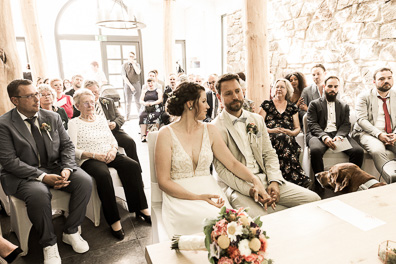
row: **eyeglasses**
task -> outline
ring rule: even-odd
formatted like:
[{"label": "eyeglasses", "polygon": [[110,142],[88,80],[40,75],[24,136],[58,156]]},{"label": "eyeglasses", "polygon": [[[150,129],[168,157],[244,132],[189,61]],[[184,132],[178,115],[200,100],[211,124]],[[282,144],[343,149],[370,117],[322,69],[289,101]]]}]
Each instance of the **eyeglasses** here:
[{"label": "eyeglasses", "polygon": [[28,95],[20,96],[12,96],[18,98],[23,98],[32,99],[33,97],[40,98],[41,96],[41,94],[37,92],[37,93],[32,94]]},{"label": "eyeglasses", "polygon": [[53,95],[49,94],[40,94],[41,97],[50,97]]},{"label": "eyeglasses", "polygon": [[83,105],[88,108],[90,105],[94,106],[95,104],[95,102],[93,101],[89,101],[91,102],[83,102]]}]

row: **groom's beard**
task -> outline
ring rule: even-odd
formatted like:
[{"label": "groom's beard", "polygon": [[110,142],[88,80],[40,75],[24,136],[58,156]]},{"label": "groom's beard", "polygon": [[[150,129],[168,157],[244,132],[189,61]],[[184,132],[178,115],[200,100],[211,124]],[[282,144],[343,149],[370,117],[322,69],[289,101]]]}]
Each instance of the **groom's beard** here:
[{"label": "groom's beard", "polygon": [[243,100],[240,100],[234,99],[231,103],[227,104],[225,104],[226,109],[228,109],[234,112],[236,112],[240,110],[242,108],[243,104]]},{"label": "groom's beard", "polygon": [[385,83],[381,86],[377,86],[377,89],[382,92],[386,92],[390,90],[392,87],[393,86],[389,83],[387,82]]}]

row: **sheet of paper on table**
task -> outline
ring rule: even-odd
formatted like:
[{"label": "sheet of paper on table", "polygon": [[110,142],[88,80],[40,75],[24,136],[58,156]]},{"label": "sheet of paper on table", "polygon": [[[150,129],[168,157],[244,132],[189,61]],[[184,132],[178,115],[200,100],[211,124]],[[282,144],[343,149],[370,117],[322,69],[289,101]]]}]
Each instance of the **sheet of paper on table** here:
[{"label": "sheet of paper on table", "polygon": [[340,140],[334,141],[335,146],[336,144],[336,148],[337,149],[333,150],[329,148],[333,153],[336,153],[344,151],[352,148],[352,147],[348,139],[346,138],[342,139],[344,140]]},{"label": "sheet of paper on table", "polygon": [[347,222],[364,231],[367,231],[377,227],[385,224],[385,222],[377,218],[367,214],[339,200],[334,200],[329,202],[320,204],[319,207],[324,210]]}]

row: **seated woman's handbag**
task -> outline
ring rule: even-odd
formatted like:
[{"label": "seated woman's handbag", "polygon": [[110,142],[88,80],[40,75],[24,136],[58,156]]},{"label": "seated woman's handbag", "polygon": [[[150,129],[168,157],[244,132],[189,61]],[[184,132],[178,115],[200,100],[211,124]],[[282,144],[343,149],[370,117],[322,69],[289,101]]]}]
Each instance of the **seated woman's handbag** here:
[{"label": "seated woman's handbag", "polygon": [[156,108],[155,105],[151,105],[149,106],[145,106],[145,112],[149,113],[153,113],[154,112]]}]

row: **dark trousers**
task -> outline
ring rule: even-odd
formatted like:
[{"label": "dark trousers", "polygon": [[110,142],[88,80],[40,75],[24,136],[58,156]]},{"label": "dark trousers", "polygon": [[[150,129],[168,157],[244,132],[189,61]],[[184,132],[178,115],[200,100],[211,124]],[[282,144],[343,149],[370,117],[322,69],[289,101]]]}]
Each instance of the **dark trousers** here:
[{"label": "dark trousers", "polygon": [[120,220],[120,218],[117,206],[114,188],[109,169],[110,166],[116,169],[123,186],[128,206],[129,212],[136,212],[148,208],[147,202],[143,187],[139,164],[135,161],[124,155],[117,153],[115,159],[111,162],[107,164],[98,160],[90,159],[84,162],[81,166],[84,170],[96,180],[98,194],[101,201],[104,215],[107,222],[110,225]]},{"label": "dark trousers", "polygon": [[[28,216],[34,227],[37,231],[40,238],[39,242],[43,248],[57,243],[57,238],[54,232],[54,229],[52,221],[52,215],[51,200],[52,196],[49,186],[41,182],[33,180],[34,181],[23,181],[18,187],[17,191],[14,196],[24,201],[26,204]],[[92,190],[92,180],[90,176],[81,169],[79,168],[69,176],[70,184],[66,187],[59,190],[71,193],[69,204],[69,215],[66,220],[64,228],[64,233],[73,234],[77,232],[78,228],[84,220],[86,212],[86,207],[90,199]],[[55,173],[60,175],[60,170],[56,171],[46,171],[49,173]],[[47,170],[40,168],[44,171]]]},{"label": "dark trousers", "polygon": [[135,141],[125,132],[122,130],[118,130],[116,131],[112,131],[114,136],[116,139],[119,146],[124,148],[127,156],[135,161],[140,165],[139,159],[137,154],[137,150]]},{"label": "dark trousers", "polygon": [[[326,151],[327,151],[328,147],[324,144],[322,140],[316,137],[312,137],[308,143],[309,149],[310,147],[311,164],[314,174],[324,171],[323,156]],[[349,161],[355,164],[360,167],[361,167],[363,160],[364,151],[357,142],[348,136],[347,138],[352,146],[352,148],[343,152],[349,156]],[[333,133],[328,133],[331,138],[334,138],[336,132],[331,132]]]}]

